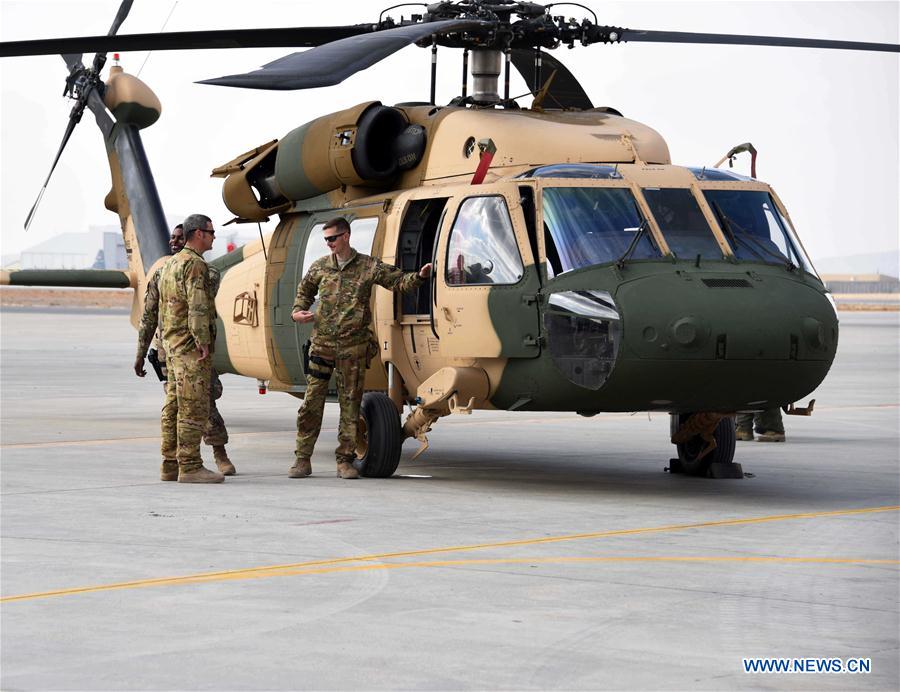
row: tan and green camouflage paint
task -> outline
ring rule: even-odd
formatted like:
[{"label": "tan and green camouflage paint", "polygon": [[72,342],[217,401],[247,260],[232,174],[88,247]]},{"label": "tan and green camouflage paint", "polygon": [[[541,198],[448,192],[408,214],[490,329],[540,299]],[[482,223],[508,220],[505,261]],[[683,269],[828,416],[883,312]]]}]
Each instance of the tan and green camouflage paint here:
[{"label": "tan and green camouflage paint", "polygon": [[[729,412],[764,405],[781,405],[801,399],[818,386],[830,368],[837,346],[837,320],[820,282],[813,275],[790,273],[782,267],[757,263],[703,262],[700,268],[690,261],[663,262],[642,260],[630,262],[620,272],[610,265],[571,272],[546,282],[542,304],[550,292],[578,290],[609,290],[621,315],[622,339],[617,361],[607,382],[596,392],[565,381],[545,349],[537,360],[511,359],[491,400],[499,408],[508,408],[523,400],[522,409],[586,412],[656,410],[686,412],[701,410]],[[684,346],[674,337],[673,326],[684,318],[699,326],[700,340]],[[804,335],[803,324],[811,318],[826,326],[826,340],[816,346]],[[713,288],[703,283],[703,279],[746,279],[751,287]]]},{"label": "tan and green camouflage paint", "polygon": [[104,102],[106,106],[114,115],[118,123],[127,123],[142,129],[150,126],[156,122],[160,116],[162,108],[159,99],[141,80],[132,75],[125,73],[121,66],[115,65],[110,68],[110,73],[106,83],[106,90],[104,94]]},{"label": "tan and green camouflage paint", "polygon": [[[396,190],[371,196],[373,190],[348,186],[324,194],[302,167],[292,170],[293,194],[316,194],[309,201],[296,203],[270,239],[268,262],[254,254],[244,284],[264,270],[265,284],[260,305],[260,323],[251,349],[265,350],[273,388],[301,392],[306,387],[299,349],[310,337],[310,326],[290,323],[289,314],[306,244],[306,233],[316,223],[336,215],[377,214],[381,219],[376,238],[377,256],[393,264],[403,212],[411,199],[449,197],[438,253],[438,277],[446,234],[459,201],[474,194],[502,194],[506,197],[526,271],[516,286],[438,287],[439,303],[434,312],[435,328],[442,339],[432,338],[427,317],[401,315],[390,292],[375,290],[372,316],[383,363],[392,362],[410,400],[444,366],[482,368],[490,380],[490,395],[477,401],[476,408],[595,411],[734,409],[763,397],[784,402],[797,400],[819,383],[833,360],[837,337],[836,317],[816,276],[755,262],[733,263],[729,247],[700,191],[705,188],[724,187],[769,190],[762,182],[697,182],[687,170],[670,165],[664,141],[648,127],[608,114],[553,114],[476,112],[457,109],[406,108],[410,121],[428,127],[428,148],[421,164],[401,177]],[[629,261],[623,269],[603,264],[546,280],[542,232],[537,234],[538,257],[533,254],[517,199],[520,186],[531,185],[539,201],[540,187],[553,181],[511,180],[511,176],[537,165],[569,161],[618,161],[622,180],[566,180],[564,185],[629,186],[650,222],[649,232],[665,254],[668,248],[639,191],[644,185],[692,188],[722,250],[722,261],[704,260],[702,264],[672,259]],[[623,341],[613,373],[600,391],[586,390],[564,379],[547,352],[541,314],[551,292],[573,290],[608,290],[621,314]],[[467,185],[478,159],[465,156],[463,144],[468,137],[493,137],[499,149],[485,186]],[[708,325],[709,340],[685,349],[664,338],[649,342],[644,333],[668,334],[672,321],[686,317]],[[459,339],[447,338],[443,307],[462,310],[470,324]],[[748,277],[751,289],[708,287],[702,279]],[[816,346],[804,336],[803,322],[809,318],[824,326],[825,340]],[[219,303],[226,316],[237,287]],[[296,135],[304,146],[315,141],[307,129]],[[240,265],[233,266],[224,277],[224,286]],[[715,350],[725,336],[724,358]],[[249,369],[235,363],[233,371],[249,374]],[[229,335],[220,357],[232,349]]]}]

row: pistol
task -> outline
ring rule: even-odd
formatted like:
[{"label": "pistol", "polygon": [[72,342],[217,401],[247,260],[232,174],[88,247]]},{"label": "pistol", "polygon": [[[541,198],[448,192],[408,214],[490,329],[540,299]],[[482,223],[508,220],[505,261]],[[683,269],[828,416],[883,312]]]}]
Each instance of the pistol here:
[{"label": "pistol", "polygon": [[167,380],[167,375],[162,364],[159,359],[157,349],[151,348],[148,352],[147,359],[160,380],[164,382]]}]

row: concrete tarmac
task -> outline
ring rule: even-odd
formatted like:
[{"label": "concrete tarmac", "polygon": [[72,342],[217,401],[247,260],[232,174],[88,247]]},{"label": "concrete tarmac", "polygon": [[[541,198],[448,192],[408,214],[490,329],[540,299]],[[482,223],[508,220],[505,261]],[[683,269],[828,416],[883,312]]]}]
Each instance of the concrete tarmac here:
[{"label": "concrete tarmac", "polygon": [[[668,442],[668,415],[483,413],[445,418],[430,435],[431,449],[411,463],[416,442],[407,442],[397,477],[344,481],[334,477],[337,411],[329,404],[310,479],[289,480],[297,400],[283,394],[257,395],[254,380],[225,375],[221,410],[232,436],[228,448],[240,474],[215,487],[158,482],[158,415],[163,387],[130,371],[136,338],[125,314],[4,310],[0,315],[2,550],[0,687],[5,690],[318,689],[896,689],[900,687],[900,512],[900,325],[897,313],[842,313],[839,358],[820,390],[812,418],[786,418],[788,443],[740,442],[736,459],[752,477],[718,481],[670,475],[662,471],[675,450]],[[868,673],[745,673],[742,659],[750,657],[871,661]]]}]

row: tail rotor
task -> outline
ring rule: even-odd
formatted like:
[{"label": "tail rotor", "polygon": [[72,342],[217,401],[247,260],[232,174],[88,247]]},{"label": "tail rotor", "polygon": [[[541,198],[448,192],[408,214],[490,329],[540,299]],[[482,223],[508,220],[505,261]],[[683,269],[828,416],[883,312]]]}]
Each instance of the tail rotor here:
[{"label": "tail rotor", "polygon": [[[75,101],[69,116],[68,122],[62,140],[43,185],[24,223],[25,231],[29,228],[61,156],[84,112],[85,108],[90,108],[95,115],[98,124],[105,135],[111,130],[112,122],[105,110],[102,99],[104,85],[100,76],[107,59],[107,52],[95,53],[91,68],[86,68],[82,62],[83,53],[68,53],[61,56],[69,69],[63,95]],[[133,0],[123,0],[107,35],[114,36],[132,8]]]}]

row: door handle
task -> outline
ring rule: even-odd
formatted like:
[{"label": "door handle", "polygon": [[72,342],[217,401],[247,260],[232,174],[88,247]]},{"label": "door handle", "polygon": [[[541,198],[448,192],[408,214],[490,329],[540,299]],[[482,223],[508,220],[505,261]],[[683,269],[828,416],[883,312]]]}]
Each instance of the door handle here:
[{"label": "door handle", "polygon": [[444,306],[442,310],[443,315],[446,321],[450,322],[452,325],[455,321],[452,312],[448,307]]}]

